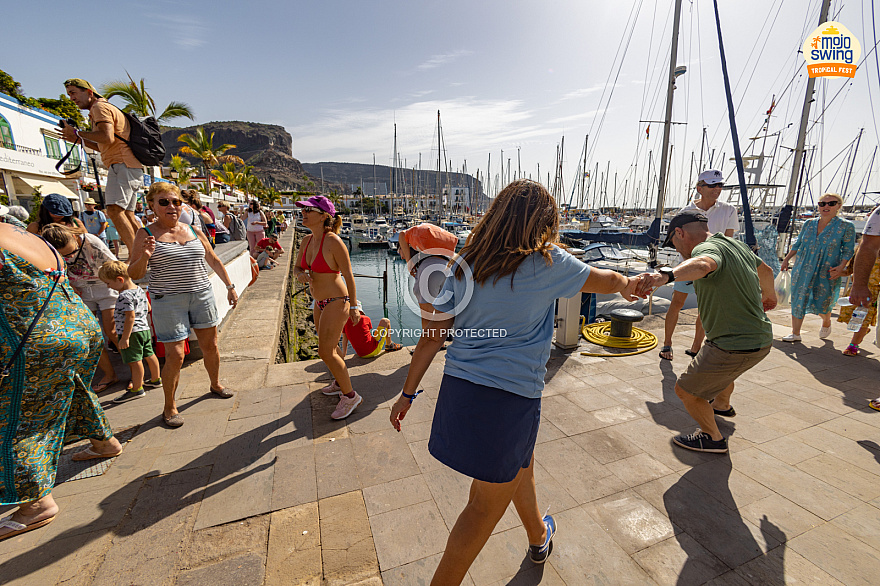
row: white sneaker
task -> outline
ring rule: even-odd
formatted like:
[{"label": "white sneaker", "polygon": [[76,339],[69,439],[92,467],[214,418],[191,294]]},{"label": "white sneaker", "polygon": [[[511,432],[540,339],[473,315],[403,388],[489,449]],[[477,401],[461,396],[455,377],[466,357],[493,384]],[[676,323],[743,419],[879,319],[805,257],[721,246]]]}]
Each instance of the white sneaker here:
[{"label": "white sneaker", "polygon": [[831,326],[822,326],[819,331],[819,337],[820,339],[824,339],[829,337],[831,333]]},{"label": "white sneaker", "polygon": [[800,342],[802,339],[800,335],[791,333],[793,334],[791,334],[787,335],[782,338],[782,341],[789,342],[789,343]]},{"label": "white sneaker", "polygon": [[331,416],[332,419],[339,420],[347,418],[362,401],[362,397],[355,392],[355,396],[351,398],[342,395],[338,404]]},{"label": "white sneaker", "polygon": [[333,380],[331,384],[324,387],[320,389],[323,394],[329,396],[341,395],[341,389],[338,384],[336,380]]}]

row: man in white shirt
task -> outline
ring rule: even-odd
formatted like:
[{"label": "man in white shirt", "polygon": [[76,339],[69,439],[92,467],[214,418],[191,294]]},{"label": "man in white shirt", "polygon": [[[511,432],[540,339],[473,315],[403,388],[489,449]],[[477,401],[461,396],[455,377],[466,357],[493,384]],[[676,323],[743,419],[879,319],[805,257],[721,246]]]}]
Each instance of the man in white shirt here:
[{"label": "man in white shirt", "polygon": [[[739,228],[738,213],[735,207],[718,200],[724,185],[723,176],[719,170],[710,169],[700,173],[696,186],[699,198],[681,210],[699,210],[708,217],[708,227],[711,234],[722,232],[725,236],[732,237]],[[692,282],[676,282],[669,309],[665,317],[665,333],[663,345],[660,351],[660,357],[669,361],[673,359],[672,338],[680,312],[686,301],[689,294],[695,294]],[[697,319],[694,340],[690,349],[685,351],[689,356],[695,356],[699,350],[705,334],[699,315]]]}]

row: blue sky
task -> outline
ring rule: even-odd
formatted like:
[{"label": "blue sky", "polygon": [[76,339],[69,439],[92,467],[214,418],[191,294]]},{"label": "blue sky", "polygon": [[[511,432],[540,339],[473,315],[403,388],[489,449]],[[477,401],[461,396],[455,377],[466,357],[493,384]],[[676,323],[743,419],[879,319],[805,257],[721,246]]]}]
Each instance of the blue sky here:
[{"label": "blue sky", "polygon": [[[662,120],[665,97],[660,82],[668,63],[672,0],[564,1],[374,2],[343,0],[244,3],[162,0],[150,3],[97,1],[71,11],[69,2],[18,3],[4,8],[9,23],[0,42],[3,58],[0,67],[21,82],[29,96],[53,96],[62,92],[61,81],[80,76],[97,85],[126,76],[142,77],[161,108],[170,100],[184,100],[194,108],[198,121],[243,120],[283,125],[293,136],[294,156],[305,162],[335,161],[391,163],[394,125],[397,121],[398,149],[408,166],[436,166],[436,111],[441,110],[447,156],[453,169],[487,170],[488,154],[492,153],[491,179],[500,179],[500,150],[516,172],[518,147],[524,175],[552,172],[560,139],[565,136],[564,181],[569,194],[586,134],[590,133],[589,169],[611,167],[607,196],[622,202],[625,183],[628,198],[646,199],[648,150],[656,166],[662,127],[652,123],[649,141],[642,120]],[[757,133],[774,93],[779,103],[769,130],[784,130],[780,144],[793,147],[806,78],[804,61],[795,53],[818,22],[819,0],[720,0],[720,9],[730,72],[738,105],[737,122],[742,143]],[[691,152],[698,159],[703,126],[717,160],[731,155],[712,4],[709,0],[684,1],[678,63],[689,66],[675,93],[674,119],[688,124],[675,126],[669,192],[673,202],[683,202],[691,179]],[[873,59],[861,67],[852,83],[834,79],[819,85],[827,100],[846,87],[811,132],[809,143],[822,146],[814,157],[812,190],[839,189],[841,173],[833,177],[845,155],[831,160],[865,128],[849,191],[864,177],[878,137],[870,107],[869,82],[875,103],[880,104],[880,85]],[[836,1],[831,10],[860,39],[864,54],[873,46],[869,0]],[[629,33],[627,22],[639,11],[619,71],[614,56]],[[880,190],[880,170],[869,188]],[[619,190],[612,194],[615,171]],[[787,170],[776,181],[788,181]]]}]

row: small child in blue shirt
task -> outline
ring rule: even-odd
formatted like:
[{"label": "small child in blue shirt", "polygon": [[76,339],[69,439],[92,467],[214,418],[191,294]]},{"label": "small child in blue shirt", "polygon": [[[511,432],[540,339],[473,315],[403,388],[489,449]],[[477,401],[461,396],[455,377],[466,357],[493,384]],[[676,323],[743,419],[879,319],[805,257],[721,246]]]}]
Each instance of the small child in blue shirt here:
[{"label": "small child in blue shirt", "polygon": [[[135,284],[128,275],[126,263],[119,261],[108,261],[102,265],[98,275],[101,280],[118,293],[114,313],[116,331],[119,341],[118,346],[122,360],[128,365],[131,371],[131,384],[129,389],[112,401],[115,405],[145,396],[144,387],[155,388],[162,385],[159,362],[153,350],[148,318],[149,304],[145,291]],[[145,371],[141,360],[146,360],[152,376],[152,380],[144,381]]]}]

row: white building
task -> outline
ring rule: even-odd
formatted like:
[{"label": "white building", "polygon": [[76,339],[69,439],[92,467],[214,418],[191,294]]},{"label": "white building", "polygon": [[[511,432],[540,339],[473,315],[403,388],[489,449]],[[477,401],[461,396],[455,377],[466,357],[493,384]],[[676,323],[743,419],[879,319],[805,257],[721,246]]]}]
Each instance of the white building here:
[{"label": "white building", "polygon": [[[42,194],[59,193],[76,202],[81,202],[80,179],[85,176],[88,159],[84,150],[63,140],[57,130],[60,118],[41,109],[33,109],[21,104],[13,97],[0,93],[0,192],[9,198],[10,205],[23,205],[30,210],[30,201],[38,191]],[[81,171],[73,175],[66,176],[56,170],[55,165],[72,147],[74,151],[62,169],[71,170],[82,161]],[[82,210],[81,206],[75,203],[74,208]]]}]

